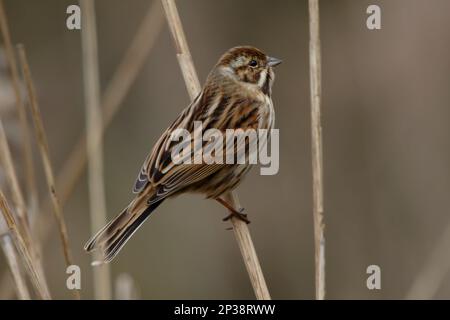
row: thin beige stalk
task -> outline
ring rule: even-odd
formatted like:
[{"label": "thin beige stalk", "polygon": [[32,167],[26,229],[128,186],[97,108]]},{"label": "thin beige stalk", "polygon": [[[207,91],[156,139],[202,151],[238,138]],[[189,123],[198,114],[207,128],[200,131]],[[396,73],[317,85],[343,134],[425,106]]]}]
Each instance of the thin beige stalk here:
[{"label": "thin beige stalk", "polygon": [[[123,101],[144,65],[150,52],[154,46],[156,40],[162,29],[164,20],[160,7],[158,2],[152,2],[131,43],[114,73],[112,78],[107,85],[102,98],[103,126],[101,133],[103,134],[111,123],[115,116],[122,106]],[[64,164],[62,169],[57,179],[58,185],[61,185],[61,202],[64,203],[68,200],[84,170],[87,162],[86,139],[85,131],[83,132],[71,152]]]},{"label": "thin beige stalk", "polygon": [[201,90],[201,86],[195,69],[190,51],[176,5],[175,1],[171,0],[162,0],[163,5],[170,30],[175,44],[177,56],[188,93],[192,101],[196,97]]},{"label": "thin beige stalk", "polygon": [[[1,118],[0,121],[0,162],[2,165],[5,173],[7,185],[10,191],[16,211],[22,212],[22,216],[26,216],[26,210],[25,203],[18,181],[6,135]],[[18,221],[20,222],[18,227],[28,251],[29,251],[34,262],[37,267],[37,271],[39,272],[40,278],[44,280],[42,284],[43,291],[39,293],[43,296],[50,296],[48,286],[45,280],[45,277],[41,262],[40,256],[36,247],[36,243],[32,239],[30,230],[28,224],[25,219],[21,219],[19,214],[17,212]]]},{"label": "thin beige stalk", "polygon": [[319,0],[309,0],[310,52],[311,112],[312,148],[313,199],[314,234],[315,240],[315,275],[316,299],[321,300],[325,299],[325,244],[323,215],[324,211],[323,206],[323,166],[322,143],[321,112],[321,60],[320,37]]},{"label": "thin beige stalk", "polygon": [[[28,212],[27,218],[29,223],[33,238],[37,238],[35,231],[32,227],[35,220],[40,218],[41,216],[39,213],[39,194],[36,182],[36,177],[33,159],[33,155],[32,146],[31,142],[29,138],[30,134],[30,130],[28,120],[27,118],[21,130],[27,130],[23,134],[24,136],[28,136],[28,138],[24,139],[24,147],[26,150],[24,155],[26,168],[25,169],[25,190],[27,195],[26,199]],[[41,251],[40,242],[34,244],[39,254]]]},{"label": "thin beige stalk", "polygon": [[[232,216],[231,221],[236,239],[248,273],[256,296],[258,300],[271,300],[271,299],[259,261],[247,224],[241,220]],[[229,204],[230,204],[235,208],[239,209],[241,206],[236,192],[226,193],[225,198]]]},{"label": "thin beige stalk", "polygon": [[13,215],[7,202],[2,191],[0,191],[0,210],[2,213],[7,225],[10,232],[13,237],[16,246],[20,251],[22,257],[26,266],[31,280],[36,288],[38,293],[42,299],[47,300],[51,298],[46,288],[45,279],[43,279],[38,267],[36,264],[36,260],[32,258],[32,256],[28,249],[24,239],[17,225]]},{"label": "thin beige stalk", "polygon": [[428,258],[424,260],[424,265],[415,278],[410,287],[405,298],[408,300],[418,300],[433,299],[450,271],[450,257],[448,254],[448,244],[450,241],[450,223],[444,231],[436,243]]},{"label": "thin beige stalk", "polygon": [[[88,167],[88,178],[90,205],[91,229],[92,233],[96,232],[107,223],[104,183],[103,152],[102,117],[100,105],[100,91],[97,40],[95,5],[92,0],[81,0],[80,3],[83,14],[82,25],[82,44],[83,78],[86,114]],[[99,300],[112,300],[110,272],[110,266],[106,263],[94,269],[94,290],[95,298]],[[99,255],[94,253],[93,257],[94,261],[98,260]]]},{"label": "thin beige stalk", "polygon": [[[37,201],[37,190],[35,180],[29,129],[24,102],[21,95],[19,75],[18,69],[10,34],[6,13],[4,6],[3,0],[0,0],[0,27],[5,47],[6,56],[10,69],[12,85],[15,97],[21,127],[22,139],[22,151],[24,159],[24,168],[27,190],[27,194],[29,194],[30,206],[31,209],[36,209]],[[37,264],[42,277],[45,278],[40,258],[40,249],[39,245],[35,240],[31,245],[31,232],[29,220],[27,213],[25,201],[20,191],[20,187],[17,179],[8,179],[13,183],[8,186],[15,190],[13,199],[18,217],[19,227],[23,234],[26,244]],[[14,172],[14,168],[11,166],[8,173],[11,174]],[[44,282],[45,289],[49,291],[46,282]]]},{"label": "thin beige stalk", "polygon": [[[159,3],[155,1],[150,5],[129,46],[106,88],[102,98],[103,122],[102,135],[104,133],[122,106],[122,103],[145,63],[150,52],[154,46],[164,24],[164,20]],[[74,146],[57,177],[56,182],[59,192],[61,206],[65,204],[74,190],[82,175],[86,166],[87,161],[86,140],[85,132],[82,132],[77,142]],[[53,221],[48,219],[48,215],[43,215],[39,221],[39,238],[43,244],[49,237]],[[10,275],[3,274],[0,280],[0,293],[2,297],[7,297],[11,295],[12,290],[8,290],[8,284],[7,277]],[[41,206],[41,212],[48,212],[50,205],[48,198]]]},{"label": "thin beige stalk", "polygon": [[[69,245],[68,234],[66,225],[56,190],[54,176],[51,162],[49,152],[48,140],[45,131],[40,110],[38,103],[34,85],[31,74],[24,47],[20,44],[18,47],[19,58],[27,88],[30,103],[32,118],[34,122],[36,139],[40,152],[50,196],[52,202],[54,215],[57,222],[65,260],[67,268],[68,267],[73,264],[72,256]],[[74,297],[78,299],[80,298],[78,290],[73,290]]]},{"label": "thin beige stalk", "polygon": [[[24,169],[26,181],[27,193],[29,195],[30,207],[37,205],[37,191],[34,170],[32,152],[30,135],[27,117],[26,115],[25,104],[21,94],[19,73],[9,30],[6,12],[4,8],[3,0],[0,0],[0,27],[5,46],[6,57],[10,67],[11,79],[17,107],[21,129],[22,137],[22,152],[24,159]],[[26,219],[28,224],[29,216],[21,217],[21,219]]]},{"label": "thin beige stalk", "polygon": [[11,193],[14,206],[16,209],[19,222],[19,227],[22,232],[26,232],[24,236],[27,244],[31,243],[31,238],[29,233],[24,231],[29,229],[28,220],[25,218],[27,215],[26,205],[20,187],[14,166],[14,164],[5,132],[2,121],[0,119],[0,158],[5,174],[8,187]]},{"label": "thin beige stalk", "polygon": [[[28,139],[28,141],[24,141],[23,148],[24,157],[30,149],[26,145],[29,141],[28,127],[26,124],[26,116],[24,104],[20,90],[20,86],[19,75],[13,47],[11,40],[7,19],[4,7],[3,0],[0,0],[0,26],[2,35],[4,42],[6,55],[10,70],[13,88],[17,105],[24,140]],[[15,198],[14,202],[18,209],[17,213],[21,223],[29,227],[28,217],[26,214],[26,206],[23,198],[19,199]],[[12,185],[13,188],[19,188],[18,181],[17,184]],[[28,157],[26,157],[25,161],[28,161]],[[27,163],[26,167],[28,167]]]},{"label": "thin beige stalk", "polygon": [[134,280],[130,275],[126,273],[122,273],[117,276],[115,283],[115,299],[118,300],[135,300],[139,299],[139,291]]},{"label": "thin beige stalk", "polygon": [[[5,233],[2,235],[0,235],[0,244],[2,248],[10,271],[15,284],[17,296],[20,300],[30,300],[30,295],[26,284],[26,280],[23,276],[20,265],[18,256],[15,248],[13,242],[9,233]],[[3,222],[3,217],[0,217],[1,222],[0,223],[1,225]]]},{"label": "thin beige stalk", "polygon": [[[162,0],[163,5],[168,23],[174,40],[178,59],[186,85],[187,89],[192,100],[197,96],[201,89],[200,83],[198,79],[182,25],[176,5],[175,0]],[[270,296],[262,271],[248,228],[246,223],[241,220],[233,217],[231,221],[238,244],[256,296],[258,300],[269,300]],[[240,207],[237,193],[233,192],[226,195],[227,200],[237,211]]]}]

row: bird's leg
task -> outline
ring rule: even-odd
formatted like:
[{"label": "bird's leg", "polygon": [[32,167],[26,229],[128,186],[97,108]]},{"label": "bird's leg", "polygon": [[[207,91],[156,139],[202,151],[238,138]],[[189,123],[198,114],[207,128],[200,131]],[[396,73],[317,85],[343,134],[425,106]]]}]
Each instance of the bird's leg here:
[{"label": "bird's leg", "polygon": [[219,197],[214,199],[230,211],[230,214],[224,218],[223,217],[223,221],[227,221],[231,219],[233,217],[235,217],[249,224],[250,222],[247,217],[247,214],[243,214],[244,208],[240,208],[237,210],[233,208],[230,204],[223,199]]}]

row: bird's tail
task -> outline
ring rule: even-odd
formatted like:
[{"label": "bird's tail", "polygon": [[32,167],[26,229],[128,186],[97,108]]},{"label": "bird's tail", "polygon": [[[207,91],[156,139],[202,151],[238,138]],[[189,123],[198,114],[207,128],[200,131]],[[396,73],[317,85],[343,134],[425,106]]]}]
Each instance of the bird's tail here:
[{"label": "bird's tail", "polygon": [[157,207],[162,203],[163,199],[152,201],[150,205],[148,203],[148,197],[139,196],[134,200],[133,200],[127,208],[126,208],[92,237],[86,244],[84,248],[87,252],[96,251],[100,252],[99,259],[92,264],[110,263],[134,233]]}]

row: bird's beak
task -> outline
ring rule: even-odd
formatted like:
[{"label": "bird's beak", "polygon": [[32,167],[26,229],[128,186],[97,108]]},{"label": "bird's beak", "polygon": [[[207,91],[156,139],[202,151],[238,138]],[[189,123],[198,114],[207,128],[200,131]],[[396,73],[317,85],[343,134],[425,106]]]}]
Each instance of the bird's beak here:
[{"label": "bird's beak", "polygon": [[282,64],[282,60],[277,58],[272,57],[268,57],[268,61],[267,63],[270,67],[274,67],[280,64],[281,62]]}]

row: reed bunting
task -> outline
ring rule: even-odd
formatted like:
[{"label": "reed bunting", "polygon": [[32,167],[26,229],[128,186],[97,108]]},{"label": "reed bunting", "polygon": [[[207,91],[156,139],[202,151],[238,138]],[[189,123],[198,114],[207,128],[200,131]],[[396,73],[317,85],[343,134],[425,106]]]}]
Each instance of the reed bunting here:
[{"label": "reed bunting", "polygon": [[[195,120],[203,123],[203,130],[214,128],[223,132],[227,129],[271,129],[274,124],[274,110],[271,98],[271,90],[274,79],[273,67],[281,63],[281,60],[270,57],[254,47],[242,46],[230,49],[222,56],[210,73],[202,90],[194,100],[178,117],[161,136],[145,161],[135,183],[133,191],[136,195],[133,201],[117,216],[105,226],[84,246],[88,252],[96,250],[101,251],[101,260],[97,263],[106,263],[111,261],[134,233],[155,209],[166,199],[182,193],[191,192],[200,193],[219,202],[232,212],[224,221],[235,215],[248,223],[246,216],[237,210],[233,209],[221,196],[235,188],[241,181],[251,166],[247,163],[243,164],[184,164],[175,164],[171,156],[173,149],[177,144],[170,138],[174,130],[181,128],[193,133]],[[194,147],[191,153],[195,153]]]}]

